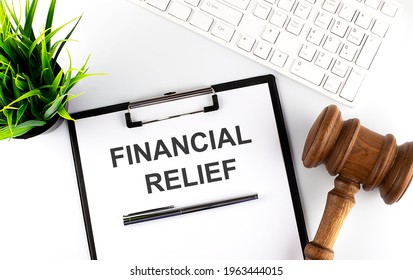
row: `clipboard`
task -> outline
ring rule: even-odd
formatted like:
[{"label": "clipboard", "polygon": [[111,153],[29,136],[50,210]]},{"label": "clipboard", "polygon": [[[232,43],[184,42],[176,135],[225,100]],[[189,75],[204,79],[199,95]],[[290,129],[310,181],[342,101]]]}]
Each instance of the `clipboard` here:
[{"label": "clipboard", "polygon": [[[304,259],[303,251],[308,239],[281,106],[274,76],[267,75],[213,85],[199,89],[182,92],[169,92],[153,98],[118,104],[71,114],[76,120],[68,125],[85,227],[91,259],[262,259]],[[229,198],[250,193],[259,195],[256,200],[184,215],[140,223],[127,226],[121,221],[125,214],[173,205],[182,206]]]}]

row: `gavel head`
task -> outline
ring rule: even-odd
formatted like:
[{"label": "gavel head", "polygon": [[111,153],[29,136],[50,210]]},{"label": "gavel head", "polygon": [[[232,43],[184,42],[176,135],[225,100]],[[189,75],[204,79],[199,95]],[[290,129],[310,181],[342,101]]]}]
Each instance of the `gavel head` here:
[{"label": "gavel head", "polygon": [[323,110],[311,128],[306,141],[302,157],[303,162],[306,167],[315,167],[323,163],[330,175],[337,175],[362,185],[364,190],[372,190],[379,187],[381,196],[388,205],[398,201],[403,195],[411,182],[413,175],[413,142],[408,142],[397,147],[394,135],[388,134],[383,136],[360,125],[360,121],[356,118],[343,121],[340,110],[335,106],[331,105]]}]

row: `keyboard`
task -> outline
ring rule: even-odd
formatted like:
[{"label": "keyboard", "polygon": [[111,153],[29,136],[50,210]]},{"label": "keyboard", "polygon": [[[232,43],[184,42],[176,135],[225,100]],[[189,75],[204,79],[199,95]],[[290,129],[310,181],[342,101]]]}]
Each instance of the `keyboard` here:
[{"label": "keyboard", "polygon": [[387,39],[390,27],[401,12],[401,5],[395,1],[371,0],[250,0],[129,0],[143,7],[261,64],[266,66],[335,100],[351,107],[355,106],[358,96],[359,89],[374,61],[383,42]]}]

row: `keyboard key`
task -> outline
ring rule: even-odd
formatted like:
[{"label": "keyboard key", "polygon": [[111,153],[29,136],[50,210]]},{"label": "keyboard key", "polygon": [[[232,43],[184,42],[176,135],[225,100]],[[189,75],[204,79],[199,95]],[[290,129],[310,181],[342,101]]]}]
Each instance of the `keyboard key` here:
[{"label": "keyboard key", "polygon": [[197,7],[199,5],[200,1],[201,0],[185,0],[185,2],[195,7]]},{"label": "keyboard key", "polygon": [[340,60],[337,60],[334,65],[331,71],[333,73],[340,77],[344,78],[347,73],[347,72],[349,68],[349,64],[346,63]]},{"label": "keyboard key", "polygon": [[272,49],[271,48],[271,47],[266,44],[260,42],[256,48],[254,52],[254,56],[255,55],[265,60],[267,59]]},{"label": "keyboard key", "polygon": [[278,50],[275,50],[271,59],[270,62],[275,65],[282,68],[285,64],[288,58],[288,55]]},{"label": "keyboard key", "polygon": [[304,24],[302,22],[295,19],[291,19],[286,28],[287,31],[297,36],[300,35],[302,29]]},{"label": "keyboard key", "polygon": [[225,2],[233,5],[238,8],[245,10],[246,10],[251,0],[222,0]]},{"label": "keyboard key", "polygon": [[243,15],[242,13],[232,8],[217,1],[213,0],[208,0],[201,3],[200,9],[214,16],[231,24],[235,26],[238,26],[240,22]]},{"label": "keyboard key", "polygon": [[369,15],[361,11],[357,18],[355,22],[356,25],[365,29],[368,29],[371,23],[373,18]]},{"label": "keyboard key", "polygon": [[263,34],[262,33],[262,38],[268,42],[272,43],[273,44],[275,43],[280,33],[279,31],[274,28],[270,26],[267,26]]},{"label": "keyboard key", "polygon": [[324,34],[323,32],[313,28],[314,29],[311,29],[306,39],[307,39],[307,41],[312,43],[318,46],[319,45],[321,44],[323,37],[324,39]]},{"label": "keyboard key", "polygon": [[394,17],[396,14],[398,10],[398,7],[395,5],[389,2],[385,2],[381,10],[382,13],[390,17]]},{"label": "keyboard key", "polygon": [[292,73],[316,85],[321,85],[321,83],[324,77],[324,73],[318,69],[300,60],[296,60],[291,69],[291,73]]},{"label": "keyboard key", "polygon": [[344,37],[346,33],[348,28],[348,24],[342,21],[338,20],[333,24],[331,31],[331,33],[332,33],[338,36],[343,38]]},{"label": "keyboard key", "polygon": [[325,13],[321,12],[320,12],[317,17],[314,24],[319,27],[324,29],[327,30],[332,20],[332,16],[329,15]]},{"label": "keyboard key", "polygon": [[364,78],[364,74],[353,68],[341,92],[340,96],[345,99],[349,101],[353,101],[355,98]]},{"label": "keyboard key", "polygon": [[357,45],[360,45],[365,35],[364,31],[362,29],[354,27],[350,32],[347,38],[348,41],[353,43]]},{"label": "keyboard key", "polygon": [[211,34],[215,36],[228,42],[230,42],[235,32],[236,31],[232,28],[224,24],[220,23],[216,23],[213,27],[211,31]]},{"label": "keyboard key", "polygon": [[340,45],[340,40],[334,37],[330,36],[329,36],[326,40],[323,46],[324,49],[332,53],[336,53]]},{"label": "keyboard key", "polygon": [[171,3],[168,13],[172,15],[179,19],[184,20],[182,21],[187,21],[192,11],[192,9],[178,2]]},{"label": "keyboard key", "polygon": [[242,35],[240,40],[238,44],[238,47],[248,52],[250,52],[252,49],[254,45],[255,41],[255,39],[249,36],[244,34],[245,35]]},{"label": "keyboard key", "polygon": [[326,81],[323,87],[326,90],[330,92],[335,94],[337,93],[339,88],[341,84],[341,79],[335,78],[337,77],[329,76]]},{"label": "keyboard key", "polygon": [[335,14],[337,10],[340,3],[340,1],[338,0],[326,0],[323,5],[322,8],[327,11],[331,13]]},{"label": "keyboard key", "polygon": [[190,24],[199,28],[204,31],[208,32],[213,22],[213,20],[211,17],[207,16],[204,14],[199,12],[195,12],[192,16],[190,20]]},{"label": "keyboard key", "polygon": [[166,9],[170,1],[171,0],[147,0],[147,3],[152,6],[163,11],[166,11]]},{"label": "keyboard key", "polygon": [[310,62],[312,61],[316,53],[316,48],[312,46],[308,45],[303,45],[298,55],[302,58]]},{"label": "keyboard key", "polygon": [[270,19],[270,23],[273,24],[278,27],[282,28],[284,25],[288,17],[287,15],[277,10],[275,11],[274,11],[273,15]]},{"label": "keyboard key", "polygon": [[381,0],[365,0],[365,4],[370,7],[377,10],[380,4]]},{"label": "keyboard key", "polygon": [[345,44],[341,50],[339,56],[351,62],[354,58],[357,51],[357,48],[354,46],[349,44]]},{"label": "keyboard key", "polygon": [[296,8],[294,14],[295,15],[302,19],[306,20],[309,16],[312,9],[312,7],[311,6],[304,3],[299,3]]},{"label": "keyboard key", "polygon": [[261,4],[258,4],[253,13],[255,16],[264,20],[266,20],[271,10],[271,7],[260,3]]},{"label": "keyboard key", "polygon": [[291,11],[294,4],[295,4],[295,0],[280,0],[278,4],[278,7],[284,10],[289,12]]},{"label": "keyboard key", "polygon": [[383,38],[386,34],[389,27],[390,26],[386,23],[382,21],[376,20],[376,21],[373,26],[371,32]]},{"label": "keyboard key", "polygon": [[374,58],[381,44],[381,42],[377,39],[371,36],[369,36],[366,41],[356,61],[356,64],[365,69],[369,69]]},{"label": "keyboard key", "polygon": [[333,57],[329,54],[325,52],[321,51],[323,52],[320,52],[315,62],[316,65],[322,68],[327,70],[330,66],[333,59]]},{"label": "keyboard key", "polygon": [[351,22],[355,14],[356,10],[354,7],[346,4],[344,4],[341,9],[339,13],[339,17],[340,17],[350,22]]}]

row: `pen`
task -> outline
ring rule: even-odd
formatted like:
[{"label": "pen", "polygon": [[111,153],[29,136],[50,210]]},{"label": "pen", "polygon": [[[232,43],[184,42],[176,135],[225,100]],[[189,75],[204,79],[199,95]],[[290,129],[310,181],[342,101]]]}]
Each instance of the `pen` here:
[{"label": "pen", "polygon": [[191,213],[199,211],[211,209],[215,208],[234,204],[248,201],[258,199],[258,194],[254,194],[227,199],[209,202],[184,207],[176,208],[173,206],[168,206],[134,213],[123,216],[123,221],[125,226],[127,225],[159,219],[176,216],[178,215]]}]

